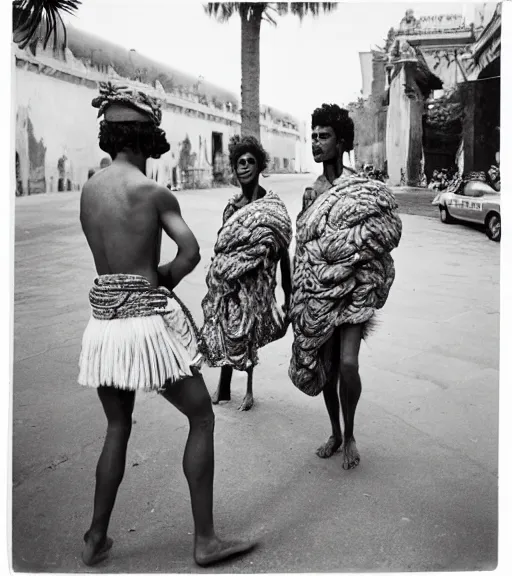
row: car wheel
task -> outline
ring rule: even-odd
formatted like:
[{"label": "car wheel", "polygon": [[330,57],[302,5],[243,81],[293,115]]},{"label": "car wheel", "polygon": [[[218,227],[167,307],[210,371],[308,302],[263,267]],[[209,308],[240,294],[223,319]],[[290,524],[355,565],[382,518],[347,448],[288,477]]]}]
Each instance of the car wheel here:
[{"label": "car wheel", "polygon": [[501,238],[501,219],[499,214],[493,213],[487,217],[485,225],[486,233],[489,238],[494,241],[500,242]]},{"label": "car wheel", "polygon": [[439,206],[440,218],[441,222],[448,224],[453,222],[453,219],[449,213],[447,208],[444,206]]}]

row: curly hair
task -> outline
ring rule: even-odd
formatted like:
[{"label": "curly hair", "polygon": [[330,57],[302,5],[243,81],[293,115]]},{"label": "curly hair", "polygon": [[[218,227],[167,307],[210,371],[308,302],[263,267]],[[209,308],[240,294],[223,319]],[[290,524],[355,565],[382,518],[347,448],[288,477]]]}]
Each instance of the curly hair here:
[{"label": "curly hair", "polygon": [[344,149],[348,152],[353,149],[354,141],[354,121],[350,118],[348,110],[341,108],[335,104],[327,104],[323,103],[321,108],[315,109],[312,115],[311,129],[317,126],[332,127],[337,138],[344,141]]},{"label": "curly hair", "polygon": [[229,160],[233,171],[236,172],[236,167],[238,160],[244,153],[252,153],[256,159],[260,173],[262,172],[267,168],[269,161],[269,156],[258,140],[252,136],[248,136],[240,137],[239,135],[235,135],[230,139],[229,146]]},{"label": "curly hair", "polygon": [[170,150],[170,146],[166,139],[164,131],[151,122],[138,122],[134,121],[118,122],[111,122],[104,120],[100,122],[99,141],[99,145],[101,149],[107,153],[114,159],[119,152],[125,149],[130,149],[135,152],[140,152],[144,157],[157,159]]}]

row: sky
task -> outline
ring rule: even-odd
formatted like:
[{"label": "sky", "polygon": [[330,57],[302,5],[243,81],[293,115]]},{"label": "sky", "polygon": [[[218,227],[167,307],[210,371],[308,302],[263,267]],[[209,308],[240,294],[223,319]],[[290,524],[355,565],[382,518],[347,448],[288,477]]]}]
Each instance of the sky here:
[{"label": "sky", "polygon": [[[345,105],[357,99],[362,87],[359,53],[383,43],[390,27],[397,27],[406,10],[412,7],[416,16],[444,13],[465,13],[470,20],[473,4],[437,2],[423,3],[410,1],[406,3],[377,2],[339,3],[335,13],[305,18],[302,24],[296,16],[279,17],[277,26],[262,22],[260,53],[260,103],[273,106],[302,120],[307,119],[314,108],[327,101]],[[238,16],[226,23],[216,22],[204,12],[203,3],[196,0],[179,1],[163,0],[83,0],[76,17],[66,19],[77,27],[105,38],[128,49],[134,49],[147,56],[226,88],[239,94],[241,77],[240,46],[240,20]]]}]

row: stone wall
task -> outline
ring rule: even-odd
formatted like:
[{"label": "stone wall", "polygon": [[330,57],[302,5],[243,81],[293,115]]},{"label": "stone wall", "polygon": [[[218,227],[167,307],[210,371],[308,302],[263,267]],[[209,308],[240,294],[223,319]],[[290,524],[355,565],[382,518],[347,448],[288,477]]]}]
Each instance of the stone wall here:
[{"label": "stone wall", "polygon": [[495,164],[495,154],[497,150],[493,134],[495,127],[500,125],[500,78],[469,82],[462,85],[462,90],[464,109],[463,134],[464,148],[464,168],[465,172],[474,171],[488,171],[491,165]]},{"label": "stone wall", "polygon": [[361,99],[356,103],[349,105],[349,110],[355,126],[354,151],[355,164],[358,169],[365,164],[371,164],[379,170],[385,170],[386,154],[385,144],[386,136],[386,126],[387,106],[383,105],[386,97],[386,82],[385,59],[379,53],[373,52],[371,88],[371,96],[365,100]]},{"label": "stone wall", "polygon": [[377,107],[375,102],[371,98],[357,106],[350,106],[350,114],[354,122],[355,133],[354,142],[354,155],[356,167],[359,169],[365,164],[371,164],[376,168],[384,171],[386,158],[385,153],[386,115],[387,111],[386,107]]},{"label": "stone wall", "polygon": [[421,177],[422,143],[422,119],[424,108],[424,102],[421,94],[414,80],[414,64],[410,65],[406,63],[398,68],[390,84],[390,99],[387,118],[386,145],[386,152],[389,180],[390,185],[408,185],[415,186],[419,184]]},{"label": "stone wall", "polygon": [[[166,93],[161,86],[151,86],[116,76],[111,71],[94,69],[73,58],[69,51],[66,61],[55,60],[50,52],[38,53],[37,57],[13,45],[13,57],[15,61],[14,93],[16,114],[15,155],[17,179],[16,194],[23,195],[74,190],[80,190],[92,170],[97,170],[108,157],[98,146],[98,129],[97,110],[91,106],[91,101],[97,94],[99,81],[108,79],[134,85],[164,101],[162,125],[172,149],[158,160],[148,160],[148,174],[164,185],[177,184],[183,187],[199,187],[212,185],[214,164],[213,151],[214,142],[222,142],[223,163],[226,167],[229,138],[240,131],[240,113],[226,106],[203,101],[189,93],[179,95]],[[272,158],[277,158],[279,165],[289,171],[302,169],[295,161],[300,135],[292,124],[275,120],[267,113],[262,119],[262,142]]]},{"label": "stone wall", "polygon": [[98,168],[104,154],[99,148],[97,142],[98,125],[96,119],[96,112],[91,105],[93,88],[81,83],[62,80],[59,77],[42,72],[35,66],[27,62],[18,61],[15,76],[16,106],[16,151],[19,155],[23,194],[50,193],[58,191],[59,177],[59,161],[65,157],[65,179],[71,181],[71,188],[77,191],[86,180],[89,168]]}]

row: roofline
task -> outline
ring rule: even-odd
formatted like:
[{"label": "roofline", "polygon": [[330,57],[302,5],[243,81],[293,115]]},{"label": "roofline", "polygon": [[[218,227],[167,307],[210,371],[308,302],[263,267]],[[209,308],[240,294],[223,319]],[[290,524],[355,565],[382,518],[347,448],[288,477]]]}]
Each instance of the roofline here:
[{"label": "roofline", "polygon": [[[91,44],[91,52],[93,52],[95,43],[100,45],[98,51],[102,52],[101,45],[113,51],[124,53],[121,57],[126,61],[131,63],[131,50],[68,23],[66,27],[68,36],[68,47],[76,59],[86,63],[87,59],[74,53],[70,45],[82,42],[87,49]],[[191,89],[199,79],[184,71],[153,59],[145,54],[134,51],[138,58],[143,60],[142,65],[151,66],[158,72],[172,76],[176,76],[183,84],[187,84],[186,88]],[[198,91],[201,95],[227,102],[232,102],[239,110],[241,106],[240,97],[229,90],[209,81],[202,81]],[[290,114],[281,111],[268,104],[260,104],[260,113],[264,113],[266,108],[270,110],[271,114],[278,120],[296,125],[298,131],[300,124],[299,120]],[[173,92],[163,89],[167,94],[174,95]],[[136,79],[119,75],[123,78],[134,80]],[[206,89],[201,92],[201,87]]]},{"label": "roofline", "polygon": [[[18,62],[24,62],[29,66],[36,66],[40,72],[54,77],[57,73],[64,78],[69,77],[93,89],[97,89],[99,82],[107,80],[128,84],[160,100],[164,109],[171,109],[178,108],[199,114],[206,118],[215,117],[222,122],[235,125],[241,125],[240,111],[227,111],[206,105],[198,101],[181,98],[175,94],[168,92],[163,93],[156,87],[132,79],[109,75],[93,70],[78,70],[67,64],[65,60],[53,58],[46,52],[34,57],[29,51],[20,49],[16,43],[12,42],[13,54],[15,58],[17,67],[19,67]],[[275,115],[271,120],[261,119],[260,124],[262,128],[298,138],[300,134],[301,124],[297,123],[292,129],[275,121]]]},{"label": "roofline", "polygon": [[484,29],[480,35],[478,39],[473,45],[471,49],[471,52],[474,58],[478,58],[481,52],[485,49],[488,42],[491,41],[493,36],[501,26],[501,12],[501,3],[498,4],[492,18],[488,24]]}]

